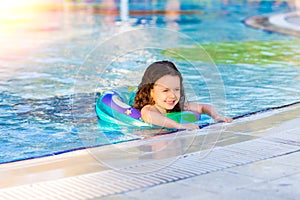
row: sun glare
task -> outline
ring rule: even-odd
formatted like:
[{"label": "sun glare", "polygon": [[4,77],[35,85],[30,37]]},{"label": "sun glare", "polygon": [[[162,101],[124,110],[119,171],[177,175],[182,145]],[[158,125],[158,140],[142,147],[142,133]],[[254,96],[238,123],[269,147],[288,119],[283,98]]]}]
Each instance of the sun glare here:
[{"label": "sun glare", "polygon": [[63,0],[0,0],[1,4],[0,9],[0,24],[3,25],[3,23],[9,24],[22,22],[27,21],[34,18],[34,14],[48,8],[56,4],[63,2]]},{"label": "sun glare", "polygon": [[33,11],[35,6],[38,1],[36,0],[11,0],[5,1],[7,0],[2,0],[0,10],[0,21],[9,23],[15,20],[25,18],[23,17],[27,18],[30,13],[31,15]]},{"label": "sun glare", "polygon": [[18,30],[24,30],[24,27],[32,26],[33,27],[42,19],[45,14],[53,8],[62,5],[63,0],[0,0],[1,5],[0,8],[0,35],[9,35],[20,32]]},{"label": "sun glare", "polygon": [[[32,7],[38,3],[38,1],[36,0],[13,0],[5,1],[7,0],[2,0],[0,9],[1,13],[4,12],[6,13],[25,10],[31,7]],[[15,13],[10,13],[13,14],[17,14]]]}]

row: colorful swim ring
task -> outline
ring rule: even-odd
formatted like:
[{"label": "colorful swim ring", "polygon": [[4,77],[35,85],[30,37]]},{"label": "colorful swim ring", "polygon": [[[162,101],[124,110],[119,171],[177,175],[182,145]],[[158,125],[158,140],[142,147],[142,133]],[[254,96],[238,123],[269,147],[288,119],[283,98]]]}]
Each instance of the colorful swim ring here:
[{"label": "colorful swim ring", "polygon": [[[153,125],[147,123],[142,120],[140,111],[133,107],[134,99],[136,93],[137,87],[127,87],[125,88],[120,88],[102,93],[96,103],[96,113],[100,119],[106,122],[124,125],[134,126],[141,127],[153,127]],[[175,121],[182,123],[192,123],[200,120],[200,114],[190,111],[184,111],[182,112],[167,113],[165,116]]]}]

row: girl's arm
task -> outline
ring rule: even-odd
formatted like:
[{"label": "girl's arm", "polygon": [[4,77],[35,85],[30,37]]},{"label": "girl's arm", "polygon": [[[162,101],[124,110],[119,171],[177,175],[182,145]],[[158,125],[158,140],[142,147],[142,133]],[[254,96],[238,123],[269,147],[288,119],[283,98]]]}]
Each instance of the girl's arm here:
[{"label": "girl's arm", "polygon": [[189,110],[197,112],[201,114],[202,113],[210,115],[212,118],[218,121],[231,122],[233,121],[233,119],[229,117],[219,115],[219,114],[215,109],[214,107],[208,104],[200,104],[192,102],[189,102],[185,104],[186,110]]},{"label": "girl's arm", "polygon": [[155,125],[169,128],[184,129],[199,129],[198,125],[194,124],[182,124],[178,123],[175,121],[168,118],[162,114],[154,107],[150,105],[143,107],[141,111],[141,115],[143,120],[148,123],[151,124]]}]

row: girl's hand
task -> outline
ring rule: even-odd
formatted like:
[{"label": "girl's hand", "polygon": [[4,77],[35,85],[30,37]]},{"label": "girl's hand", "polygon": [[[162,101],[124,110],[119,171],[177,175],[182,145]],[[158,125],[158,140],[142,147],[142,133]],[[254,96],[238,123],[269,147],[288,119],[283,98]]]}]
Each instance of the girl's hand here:
[{"label": "girl's hand", "polygon": [[199,126],[196,124],[180,124],[178,128],[179,129],[190,129],[188,130],[195,129],[199,129]]},{"label": "girl's hand", "polygon": [[218,117],[214,118],[216,121],[221,122],[225,122],[229,123],[233,121],[233,119],[229,117],[223,116],[216,116]]},{"label": "girl's hand", "polygon": [[199,113],[202,114],[202,113],[207,114],[217,121],[222,122],[232,122],[233,120],[232,118],[224,116],[219,115],[217,111],[216,111],[214,107],[208,104],[200,104],[192,102],[189,102],[185,104],[185,109],[187,110],[191,110]]}]

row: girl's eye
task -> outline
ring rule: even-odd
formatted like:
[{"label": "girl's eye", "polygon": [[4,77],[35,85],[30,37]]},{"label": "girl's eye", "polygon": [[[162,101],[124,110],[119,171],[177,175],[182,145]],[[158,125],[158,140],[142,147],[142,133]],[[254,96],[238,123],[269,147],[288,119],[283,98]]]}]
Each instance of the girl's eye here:
[{"label": "girl's eye", "polygon": [[180,89],[178,88],[176,89],[174,90],[176,91],[180,91]]}]

